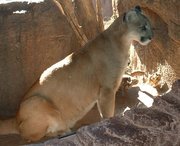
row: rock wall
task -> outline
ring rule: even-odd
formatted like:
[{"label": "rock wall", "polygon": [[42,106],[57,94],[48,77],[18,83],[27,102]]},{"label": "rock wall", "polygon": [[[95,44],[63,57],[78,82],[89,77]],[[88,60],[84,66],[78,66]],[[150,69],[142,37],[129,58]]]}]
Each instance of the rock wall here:
[{"label": "rock wall", "polygon": [[158,63],[165,64],[169,64],[173,69],[177,78],[180,78],[180,58],[179,60],[180,54],[180,15],[179,11],[180,7],[180,1],[178,0],[169,1],[161,0],[119,0],[118,5],[118,10],[120,15],[129,9],[132,8],[137,5],[141,6],[141,7],[143,11],[150,19],[152,23],[154,30],[154,36],[153,41],[149,45],[142,48],[142,47],[138,45],[136,46],[135,47],[139,56],[140,56],[141,62],[145,64],[148,70],[156,70]]},{"label": "rock wall", "polygon": [[[111,19],[110,18],[113,14],[113,0],[100,0],[102,12],[102,16],[104,19],[105,20]],[[94,7],[95,9],[96,7],[96,0],[92,0]]]},{"label": "rock wall", "polygon": [[[3,5],[0,5],[0,82],[0,118],[11,116],[15,114],[18,107],[20,101],[23,96],[29,89],[39,77],[43,70],[53,64],[80,47],[77,41],[74,33],[66,19],[66,18],[59,10],[50,0],[46,0],[45,2],[36,4],[32,3],[28,4],[24,2],[25,3],[12,3]],[[22,14],[12,13],[18,10],[26,10],[26,13]]]}]

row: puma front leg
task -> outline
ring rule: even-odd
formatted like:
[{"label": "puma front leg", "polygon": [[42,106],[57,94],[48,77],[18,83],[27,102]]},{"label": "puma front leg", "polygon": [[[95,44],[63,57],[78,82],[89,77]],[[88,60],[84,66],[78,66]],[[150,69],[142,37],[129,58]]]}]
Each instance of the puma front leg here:
[{"label": "puma front leg", "polygon": [[107,89],[101,89],[100,92],[100,97],[99,97],[97,102],[99,113],[100,111],[101,118],[107,118],[112,117],[114,116],[115,102],[115,91],[114,91],[111,89],[105,88]]}]

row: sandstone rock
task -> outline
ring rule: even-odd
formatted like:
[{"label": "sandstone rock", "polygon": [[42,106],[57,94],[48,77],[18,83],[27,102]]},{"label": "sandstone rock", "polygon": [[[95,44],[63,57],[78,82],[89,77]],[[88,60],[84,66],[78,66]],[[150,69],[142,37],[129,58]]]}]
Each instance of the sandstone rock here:
[{"label": "sandstone rock", "polygon": [[[102,9],[102,15],[104,19],[105,20],[109,20],[110,18],[113,14],[113,4],[112,0],[100,0]],[[96,1],[97,0],[92,0],[93,2],[94,7],[96,7],[96,3],[95,5]]]},{"label": "sandstone rock", "polygon": [[[51,1],[47,0],[45,2],[36,4],[32,3],[29,4],[25,2],[23,3],[15,3],[5,4],[0,5],[0,81],[0,117],[8,117],[14,115],[16,112],[20,101],[23,96],[29,89],[39,77],[42,72],[48,67],[61,59],[75,50],[79,48],[80,44],[78,44],[77,40],[74,33],[70,26],[65,17]],[[13,13],[18,10],[26,10],[27,12],[23,14]]]}]

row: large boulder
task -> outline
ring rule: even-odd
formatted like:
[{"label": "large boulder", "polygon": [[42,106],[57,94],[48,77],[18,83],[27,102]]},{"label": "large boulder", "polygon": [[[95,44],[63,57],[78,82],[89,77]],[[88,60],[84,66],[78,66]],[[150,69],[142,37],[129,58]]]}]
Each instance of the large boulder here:
[{"label": "large boulder", "polygon": [[[0,71],[0,118],[12,116],[16,113],[19,103],[23,96],[36,81],[44,70],[51,65],[60,60],[67,55],[79,48],[80,46],[73,31],[66,18],[52,1],[47,0],[42,3],[31,3],[29,4],[25,2],[21,3],[0,4]],[[22,11],[20,10],[25,10],[26,12],[22,14],[12,12]]]}]

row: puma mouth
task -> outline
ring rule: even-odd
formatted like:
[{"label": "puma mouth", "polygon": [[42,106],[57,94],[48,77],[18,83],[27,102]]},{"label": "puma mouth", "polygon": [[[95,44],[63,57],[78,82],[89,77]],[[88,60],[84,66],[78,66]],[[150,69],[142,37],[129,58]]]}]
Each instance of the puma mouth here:
[{"label": "puma mouth", "polygon": [[150,43],[151,41],[152,40],[147,40],[143,42],[141,41],[134,41],[136,40],[132,41],[132,45],[136,45],[138,43],[144,46]]},{"label": "puma mouth", "polygon": [[151,37],[147,38],[145,37],[141,37],[140,40],[139,44],[140,43],[142,45],[147,45],[150,41],[151,43]]}]

